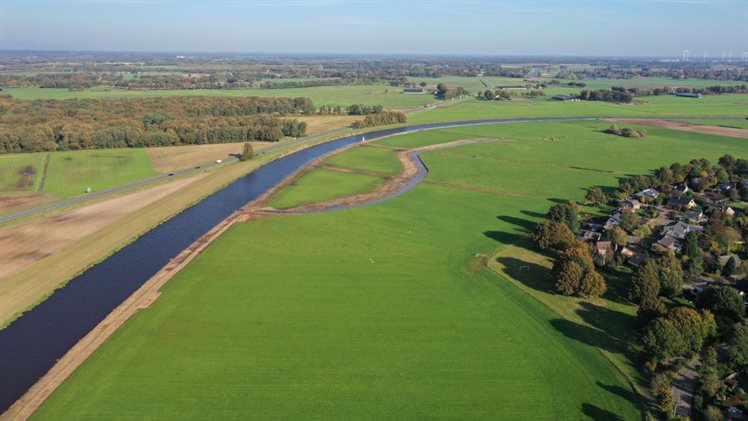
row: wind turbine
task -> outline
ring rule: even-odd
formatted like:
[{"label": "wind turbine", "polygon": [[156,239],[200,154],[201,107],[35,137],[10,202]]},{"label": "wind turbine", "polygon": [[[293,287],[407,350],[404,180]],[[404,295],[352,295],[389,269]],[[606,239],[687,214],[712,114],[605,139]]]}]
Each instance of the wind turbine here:
[{"label": "wind turbine", "polygon": [[723,51],[722,53],[722,57],[721,61],[723,62],[725,61],[726,55],[727,54],[726,51]]},{"label": "wind turbine", "polygon": [[732,57],[733,56],[733,52],[731,52],[733,51],[729,52],[728,64],[731,63]]},{"label": "wind turbine", "polygon": [[690,51],[686,49],[684,50],[683,51],[683,57],[682,61],[685,62],[687,62],[689,57]]},{"label": "wind turbine", "polygon": [[703,55],[703,62],[705,63],[707,59],[707,52],[704,52]]}]

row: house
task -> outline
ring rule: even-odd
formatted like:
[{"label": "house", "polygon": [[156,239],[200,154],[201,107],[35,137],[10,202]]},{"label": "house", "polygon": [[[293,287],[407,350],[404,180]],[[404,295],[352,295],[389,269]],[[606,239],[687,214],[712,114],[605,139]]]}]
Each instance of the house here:
[{"label": "house", "polygon": [[626,263],[635,268],[641,265],[646,258],[645,254],[624,246],[620,253],[627,258]]},{"label": "house", "polygon": [[671,236],[681,240],[685,239],[686,235],[690,232],[695,231],[699,231],[703,230],[703,227],[691,225],[683,221],[679,221],[675,223],[667,226],[663,228],[662,234],[665,236]]},{"label": "house", "polygon": [[734,217],[736,213],[732,208],[728,206],[729,207],[723,208],[725,209],[721,212],[726,216],[731,217]]},{"label": "house", "polygon": [[402,91],[403,94],[423,94],[427,93],[426,89],[424,88],[404,88]]},{"label": "house", "polygon": [[723,194],[719,192],[715,191],[709,191],[705,193],[704,192],[703,197],[707,199],[713,203],[720,203],[724,202],[729,198]]},{"label": "house", "polygon": [[681,249],[681,241],[677,238],[670,235],[665,235],[656,243],[666,249],[671,250],[678,253]]},{"label": "house", "polygon": [[731,189],[735,188],[733,184],[729,182],[723,182],[725,183],[721,183],[716,186],[716,189],[722,192],[723,193],[728,193]]},{"label": "house", "polygon": [[564,95],[558,94],[560,95],[555,95],[551,98],[554,100],[567,102],[568,101],[576,102],[581,100],[576,96]]},{"label": "house", "polygon": [[684,295],[690,298],[695,299],[701,294],[708,285],[706,282],[700,282],[696,283],[683,285],[682,289],[684,290]]},{"label": "house", "polygon": [[735,258],[736,266],[740,266],[742,262],[740,258],[736,255],[723,255],[718,258],[718,259],[720,266],[720,267],[724,267],[730,259],[734,257]]},{"label": "house", "polygon": [[702,209],[698,208],[694,208],[684,212],[684,216],[689,222],[698,223],[702,222],[704,219],[704,213]]},{"label": "house", "polygon": [[702,95],[699,93],[679,92],[678,91],[675,95],[679,97],[696,98],[702,98]]},{"label": "house", "polygon": [[637,192],[634,196],[640,199],[644,198],[649,199],[656,199],[657,197],[660,193],[655,189],[650,188]]},{"label": "house", "polygon": [[680,194],[684,194],[690,191],[690,190],[686,184],[678,184],[674,186],[673,187],[673,191]]},{"label": "house", "polygon": [[626,210],[635,211],[641,208],[642,204],[638,200],[634,199],[627,199],[620,202],[619,201],[619,205],[622,210]]},{"label": "house", "polygon": [[591,230],[581,230],[577,236],[577,239],[587,242],[590,242],[595,243],[601,239],[602,235],[600,232],[598,232]]},{"label": "house", "polygon": [[606,222],[603,227],[604,230],[609,230],[616,226],[620,225],[621,221],[621,212],[617,212],[611,216]]},{"label": "house", "polygon": [[596,250],[598,255],[605,258],[612,257],[614,253],[614,249],[612,241],[598,241],[596,244]]},{"label": "house", "polygon": [[690,209],[696,207],[697,205],[693,199],[687,197],[683,197],[671,196],[667,202],[667,206],[674,209]]}]

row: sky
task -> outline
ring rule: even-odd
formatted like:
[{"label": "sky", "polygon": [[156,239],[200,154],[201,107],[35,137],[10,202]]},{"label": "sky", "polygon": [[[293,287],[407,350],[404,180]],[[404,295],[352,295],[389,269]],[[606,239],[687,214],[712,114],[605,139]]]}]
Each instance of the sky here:
[{"label": "sky", "polygon": [[401,54],[430,54],[636,56],[680,57],[684,49],[688,49],[693,57],[716,57],[731,50],[737,59],[748,49],[748,0],[307,0],[0,0],[0,50],[68,50],[186,52],[246,52]]}]

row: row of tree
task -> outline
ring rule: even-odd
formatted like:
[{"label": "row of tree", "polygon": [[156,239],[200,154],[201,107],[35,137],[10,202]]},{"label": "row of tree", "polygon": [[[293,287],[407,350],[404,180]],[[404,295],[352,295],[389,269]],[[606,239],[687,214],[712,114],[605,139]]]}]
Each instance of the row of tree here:
[{"label": "row of tree", "polygon": [[364,119],[353,123],[353,128],[362,128],[395,124],[401,124],[406,122],[406,116],[403,112],[389,111],[384,111],[376,113],[368,114]]},{"label": "row of tree", "polygon": [[647,134],[646,130],[642,129],[633,129],[625,127],[621,129],[617,124],[613,123],[609,128],[604,131],[607,133],[625,137],[636,138],[645,137]]}]

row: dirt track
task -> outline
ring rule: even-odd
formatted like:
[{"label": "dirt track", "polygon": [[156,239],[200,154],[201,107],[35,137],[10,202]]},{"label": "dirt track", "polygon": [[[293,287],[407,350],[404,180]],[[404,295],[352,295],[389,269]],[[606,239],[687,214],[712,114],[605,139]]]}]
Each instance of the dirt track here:
[{"label": "dirt track", "polygon": [[628,123],[677,130],[707,134],[748,139],[748,129],[744,129],[718,126],[701,125],[683,122],[660,119],[648,119],[626,118],[616,118],[608,120],[614,122]]}]

